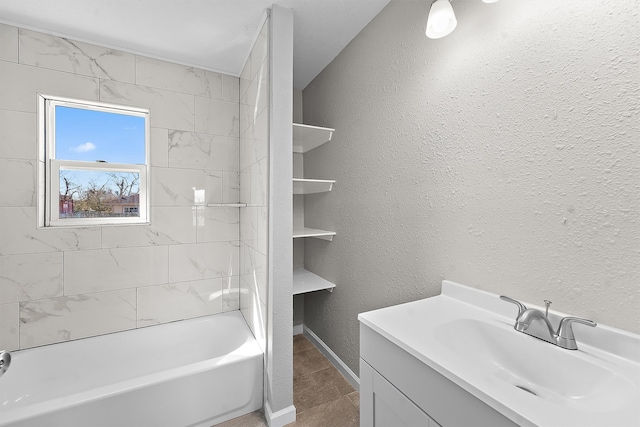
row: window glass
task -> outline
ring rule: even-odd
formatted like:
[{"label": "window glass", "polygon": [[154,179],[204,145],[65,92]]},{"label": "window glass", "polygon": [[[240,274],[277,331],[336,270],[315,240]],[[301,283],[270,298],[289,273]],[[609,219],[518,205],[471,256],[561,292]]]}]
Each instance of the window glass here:
[{"label": "window glass", "polygon": [[102,218],[139,217],[140,195],[140,174],[136,172],[122,172],[69,169],[61,166],[60,170],[59,209],[59,218]]},{"label": "window glass", "polygon": [[55,105],[55,158],[69,160],[92,161],[102,161],[114,163],[145,164],[145,117],[57,105]]},{"label": "window glass", "polygon": [[149,223],[148,154],[149,141],[148,128],[149,110],[89,101],[75,100],[41,95],[39,105],[41,129],[40,136],[40,159],[44,166],[44,173],[40,173],[41,189],[39,208],[41,226],[136,224]]}]

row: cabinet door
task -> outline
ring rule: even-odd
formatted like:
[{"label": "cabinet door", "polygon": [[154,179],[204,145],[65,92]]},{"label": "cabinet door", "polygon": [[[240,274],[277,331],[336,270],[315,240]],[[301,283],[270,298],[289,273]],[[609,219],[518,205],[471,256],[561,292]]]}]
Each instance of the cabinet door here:
[{"label": "cabinet door", "polygon": [[[361,360],[361,375],[362,373],[362,365],[365,365],[366,375],[368,379],[365,390],[361,381],[361,400],[367,400],[367,402],[361,402],[361,427],[440,427],[430,417],[376,371]],[[363,413],[369,410],[368,414]]]}]

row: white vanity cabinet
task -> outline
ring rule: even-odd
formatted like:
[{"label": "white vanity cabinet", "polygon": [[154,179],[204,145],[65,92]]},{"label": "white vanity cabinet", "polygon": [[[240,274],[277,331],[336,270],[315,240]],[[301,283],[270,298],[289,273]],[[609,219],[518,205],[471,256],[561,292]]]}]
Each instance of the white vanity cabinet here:
[{"label": "white vanity cabinet", "polygon": [[416,426],[435,427],[439,425],[407,397],[390,383],[361,358],[360,360],[361,426]]},{"label": "white vanity cabinet", "polygon": [[[360,329],[360,400],[361,427],[441,426],[446,427],[498,427],[515,426],[528,427],[551,426],[574,427],[640,427],[640,335],[603,325],[575,329],[579,350],[568,350],[514,330],[515,309],[496,294],[444,280],[440,295],[358,314]],[[555,325],[569,314],[549,311],[548,315]],[[527,307],[535,306],[525,301]]]},{"label": "white vanity cabinet", "polygon": [[361,323],[360,330],[360,427],[437,427],[460,426],[489,427],[516,426],[518,425],[484,403],[369,327]]}]

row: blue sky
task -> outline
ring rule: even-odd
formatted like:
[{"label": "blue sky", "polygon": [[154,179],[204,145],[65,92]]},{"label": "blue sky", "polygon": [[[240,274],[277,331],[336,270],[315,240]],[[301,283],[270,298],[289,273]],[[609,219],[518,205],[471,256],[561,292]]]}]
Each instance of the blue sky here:
[{"label": "blue sky", "polygon": [[118,163],[141,164],[145,163],[145,142],[144,135],[145,131],[144,118],[135,116],[60,106],[56,106],[56,126],[55,131],[56,151],[55,155],[57,159],[66,160],[94,161],[102,160],[112,163]]},{"label": "blue sky", "polygon": [[[143,117],[60,106],[56,106],[55,141],[55,158],[62,160],[73,160],[90,162],[94,164],[98,160],[103,160],[110,163],[145,164],[145,123]],[[108,182],[108,186],[115,190],[107,171],[75,171],[60,172],[85,189],[89,182],[93,181],[98,185]],[[61,193],[64,193],[64,184],[61,178]]]}]

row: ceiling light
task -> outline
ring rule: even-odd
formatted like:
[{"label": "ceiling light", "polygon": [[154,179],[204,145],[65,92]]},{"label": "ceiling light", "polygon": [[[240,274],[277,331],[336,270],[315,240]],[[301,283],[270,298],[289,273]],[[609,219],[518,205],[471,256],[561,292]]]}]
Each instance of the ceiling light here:
[{"label": "ceiling light", "polygon": [[449,0],[437,0],[432,3],[428,17],[426,31],[427,37],[434,39],[443,37],[451,33],[455,29],[457,22],[454,12]]},{"label": "ceiling light", "polygon": [[498,1],[499,0],[481,0],[485,3],[494,3]]}]

